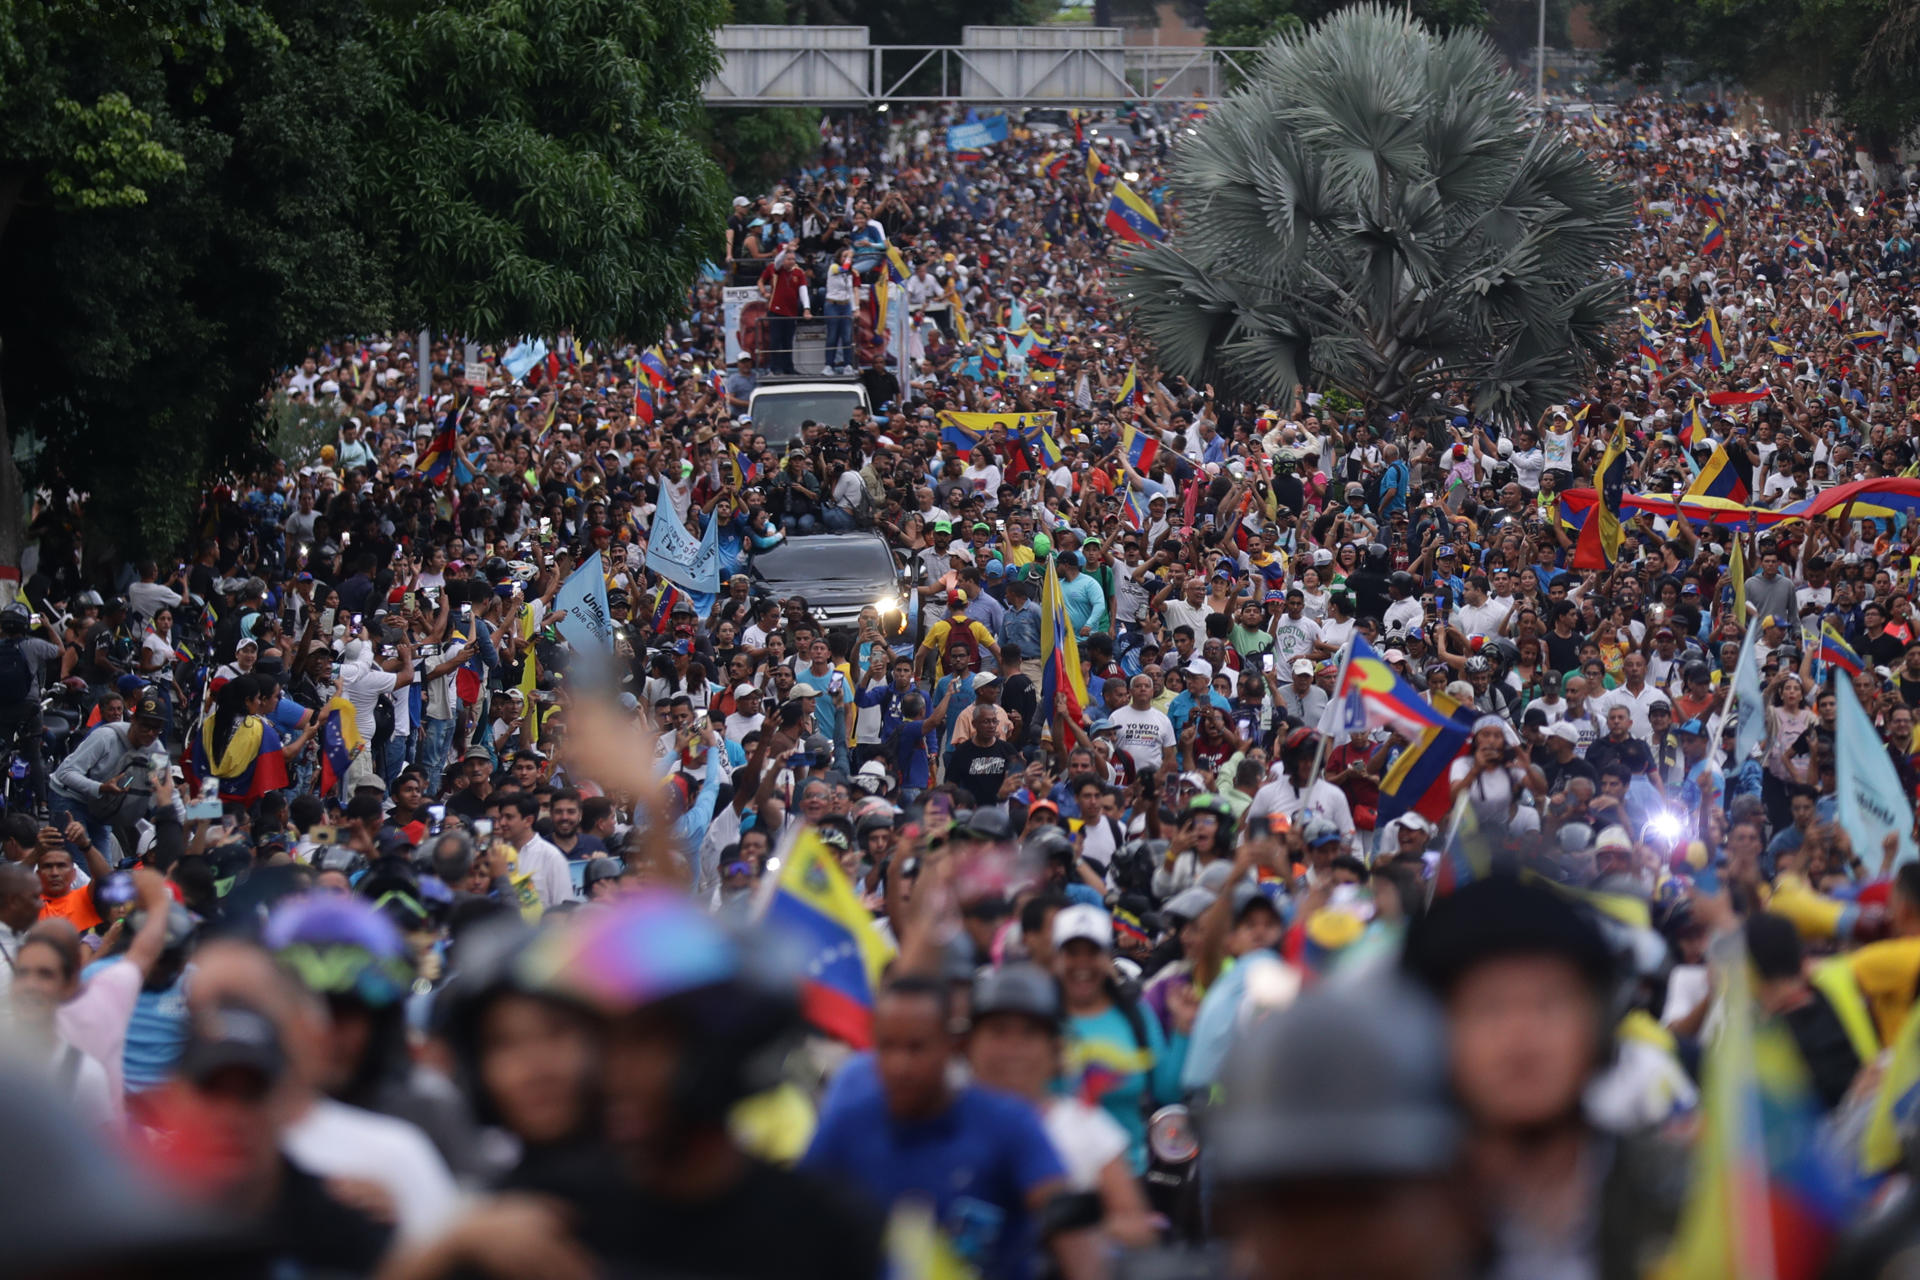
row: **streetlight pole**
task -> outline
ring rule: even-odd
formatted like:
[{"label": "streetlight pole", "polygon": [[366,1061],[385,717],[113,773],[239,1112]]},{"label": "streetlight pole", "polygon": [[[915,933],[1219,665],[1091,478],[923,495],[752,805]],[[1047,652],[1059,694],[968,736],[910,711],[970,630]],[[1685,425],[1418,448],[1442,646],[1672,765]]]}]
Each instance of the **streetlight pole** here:
[{"label": "streetlight pole", "polygon": [[1535,96],[1537,105],[1544,107],[1544,63],[1546,24],[1546,0],[1539,0],[1535,74]]}]

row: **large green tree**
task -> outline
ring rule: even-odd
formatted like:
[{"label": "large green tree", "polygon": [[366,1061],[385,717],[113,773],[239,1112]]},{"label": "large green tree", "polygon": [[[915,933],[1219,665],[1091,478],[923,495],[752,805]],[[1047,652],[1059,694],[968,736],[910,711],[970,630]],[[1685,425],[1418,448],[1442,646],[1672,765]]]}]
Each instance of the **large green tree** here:
[{"label": "large green tree", "polygon": [[1609,353],[1609,329],[1621,314],[1623,290],[1604,265],[1618,250],[1630,225],[1631,197],[1567,139],[1529,125],[1486,41],[1473,33],[1437,36],[1397,11],[1357,5],[1271,47],[1246,88],[1215,108],[1176,157],[1171,182],[1179,216],[1171,239],[1124,259],[1125,305],[1165,366],[1194,380],[1219,383],[1248,398],[1283,398],[1298,386],[1335,387],[1382,409],[1422,410],[1436,391],[1467,393],[1480,414],[1529,419],[1573,391],[1588,361]]},{"label": "large green tree", "polygon": [[[32,443],[29,483],[88,493],[95,554],[165,548],[180,537],[201,477],[258,459],[266,427],[262,395],[273,373],[325,337],[423,324],[491,339],[567,328],[595,336],[654,333],[684,305],[686,283],[720,242],[725,185],[694,139],[700,85],[713,66],[718,0],[62,0],[0,0],[0,97],[9,126],[0,144],[0,471],[9,471],[16,437]],[[0,562],[16,559],[21,518],[16,478],[0,473]]]},{"label": "large green tree", "polygon": [[1883,155],[1920,125],[1920,0],[1598,0],[1593,9],[1594,23],[1608,37],[1607,60],[1613,71],[1645,79],[1655,79],[1686,63],[1696,76],[1729,79],[1804,118],[1831,112],[1863,131],[1872,147]]}]

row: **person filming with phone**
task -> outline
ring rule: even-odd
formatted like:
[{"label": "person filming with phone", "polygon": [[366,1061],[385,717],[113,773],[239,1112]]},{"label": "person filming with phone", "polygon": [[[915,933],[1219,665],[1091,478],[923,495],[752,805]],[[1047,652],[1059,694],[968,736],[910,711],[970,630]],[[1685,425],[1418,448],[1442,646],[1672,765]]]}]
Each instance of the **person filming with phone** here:
[{"label": "person filming with phone", "polygon": [[[149,776],[155,769],[168,769],[171,763],[160,739],[166,712],[157,693],[150,688],[141,695],[130,720],[97,726],[61,763],[52,777],[49,802],[55,824],[63,827],[70,821],[81,823],[93,845],[105,849],[112,828],[131,824],[148,813],[152,799]],[[72,848],[77,860],[83,850]]]}]

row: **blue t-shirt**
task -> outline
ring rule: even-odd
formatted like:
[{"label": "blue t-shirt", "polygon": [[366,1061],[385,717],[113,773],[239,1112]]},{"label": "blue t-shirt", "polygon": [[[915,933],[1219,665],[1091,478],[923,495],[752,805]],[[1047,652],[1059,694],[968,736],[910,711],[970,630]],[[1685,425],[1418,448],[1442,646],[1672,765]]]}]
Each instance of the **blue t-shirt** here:
[{"label": "blue t-shirt", "polygon": [[1103,1045],[1108,1052],[1095,1053],[1093,1060],[1113,1065],[1144,1056],[1153,1064],[1144,1071],[1121,1071],[1115,1068],[1099,1092],[1098,1102],[1128,1134],[1130,1162],[1137,1173],[1146,1169],[1146,1102],[1156,1107],[1181,1100],[1181,1079],[1187,1054],[1188,1037],[1178,1034],[1170,1042],[1164,1037],[1158,1019],[1142,1006],[1139,1023],[1145,1044],[1135,1034],[1126,1014],[1113,1004],[1096,1015],[1071,1015],[1067,1020],[1068,1045]]},{"label": "blue t-shirt", "polygon": [[929,1204],[936,1222],[958,1254],[986,1280],[1019,1280],[1031,1274],[1033,1257],[1039,1246],[1037,1224],[1028,1209],[1028,1196],[1041,1185],[1065,1180],[1065,1170],[1033,1107],[1019,1098],[974,1086],[959,1089],[947,1110],[933,1119],[905,1124],[890,1117],[871,1053],[851,1059],[827,1091],[815,1136],[799,1167],[849,1180],[884,1211],[903,1198]]},{"label": "blue t-shirt", "polygon": [[[188,969],[168,988],[158,992],[142,989],[129,1022],[123,1053],[122,1069],[127,1093],[135,1093],[156,1087],[171,1078],[186,1041],[189,1024],[187,1003]],[[108,966],[126,962],[121,955],[91,963],[82,970],[83,979],[89,979]]]}]

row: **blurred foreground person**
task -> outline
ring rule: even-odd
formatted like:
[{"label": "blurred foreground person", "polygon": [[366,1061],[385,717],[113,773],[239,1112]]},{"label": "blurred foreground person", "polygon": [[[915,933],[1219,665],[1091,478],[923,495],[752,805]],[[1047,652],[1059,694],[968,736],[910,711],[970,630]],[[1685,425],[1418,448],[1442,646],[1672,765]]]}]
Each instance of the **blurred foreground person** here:
[{"label": "blurred foreground person", "polygon": [[[511,991],[540,996],[542,1008],[495,999],[491,1007],[540,1018],[561,1007],[592,1012],[601,1106],[591,1117],[597,1138],[555,1159],[525,1161],[507,1181],[514,1190],[483,1202],[438,1238],[397,1258],[381,1274],[385,1280],[480,1274],[510,1280],[585,1280],[596,1276],[808,1278],[843,1280],[880,1273],[879,1225],[821,1180],[761,1163],[744,1152],[727,1130],[727,1116],[737,1102],[774,1084],[800,1024],[794,967],[675,896],[649,893],[558,928],[545,928],[511,963]],[[536,1067],[505,1045],[529,1029],[482,1017],[479,1083],[498,1117],[519,1128],[523,1141],[546,1140],[555,1155],[572,1127],[565,1106],[533,1106],[526,1085]],[[569,1036],[550,1027],[531,1034],[550,1049],[562,1049]],[[552,1084],[565,1093],[564,1066]]]},{"label": "blurred foreground person", "polygon": [[1204,1158],[1219,1186],[1220,1222],[1249,1280],[1461,1280],[1481,1274],[1484,1239],[1466,1171],[1465,1124],[1449,1094],[1446,1076],[1446,1028],[1430,997],[1403,980],[1392,978],[1355,985],[1321,987],[1247,1029],[1225,1064],[1226,1101],[1207,1126]]},{"label": "blurred foreground person", "polygon": [[1508,1280],[1563,1276],[1631,1280],[1659,1259],[1672,1232],[1687,1171],[1683,1153],[1649,1133],[1608,1134],[1589,1123],[1582,1106],[1588,1087],[1611,1061],[1619,975],[1598,927],[1574,906],[1545,888],[1497,875],[1440,898],[1408,934],[1405,965],[1445,1004],[1452,1083],[1470,1123],[1468,1161],[1493,1231],[1495,1260],[1488,1274]]}]

